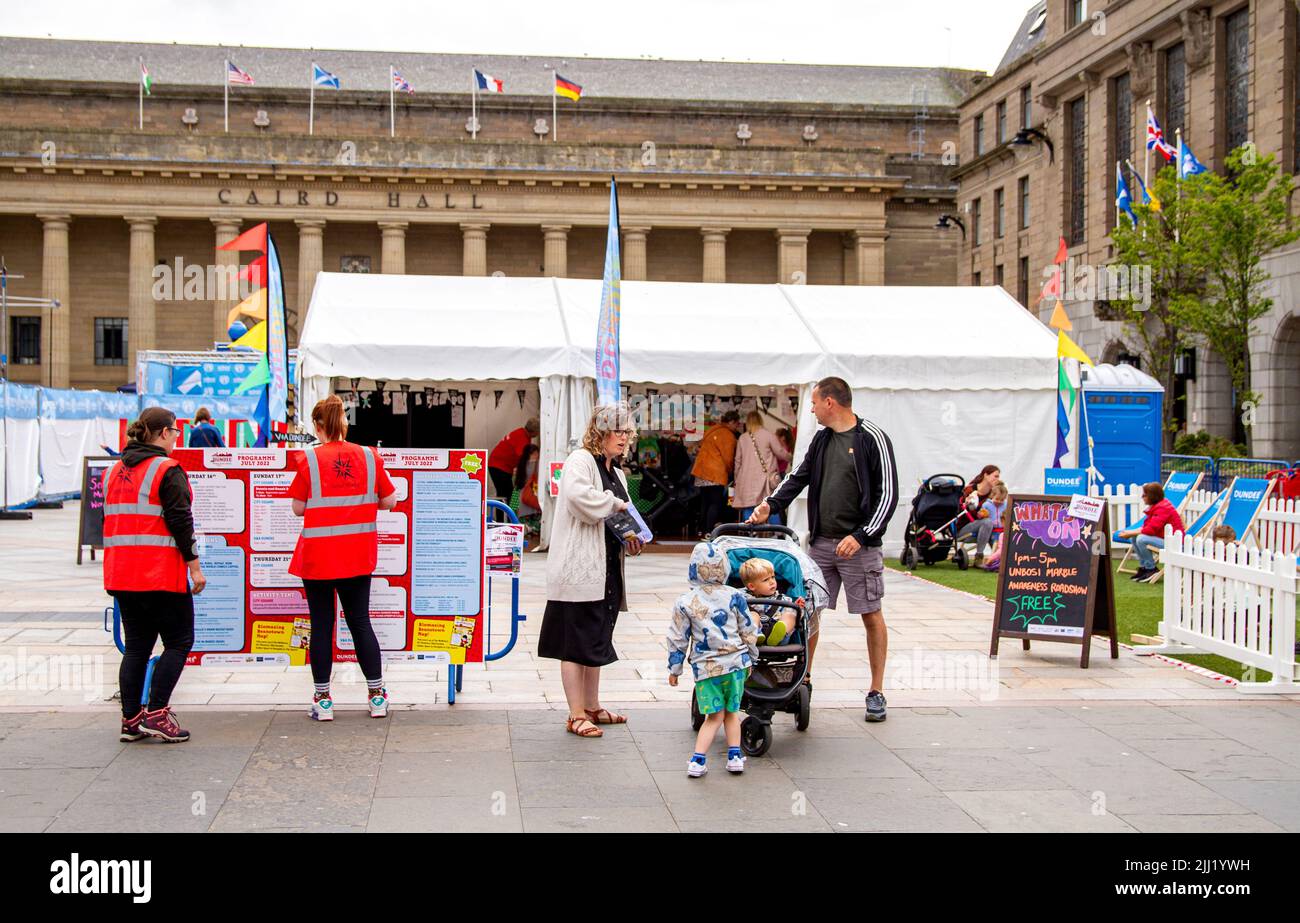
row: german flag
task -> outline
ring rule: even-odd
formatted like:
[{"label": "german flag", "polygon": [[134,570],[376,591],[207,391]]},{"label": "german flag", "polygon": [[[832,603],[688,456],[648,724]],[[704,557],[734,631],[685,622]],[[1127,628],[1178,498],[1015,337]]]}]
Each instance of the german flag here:
[{"label": "german flag", "polygon": [[556,72],[555,79],[555,94],[576,101],[580,99],[582,92],[582,87],[574,82],[565,79]]}]

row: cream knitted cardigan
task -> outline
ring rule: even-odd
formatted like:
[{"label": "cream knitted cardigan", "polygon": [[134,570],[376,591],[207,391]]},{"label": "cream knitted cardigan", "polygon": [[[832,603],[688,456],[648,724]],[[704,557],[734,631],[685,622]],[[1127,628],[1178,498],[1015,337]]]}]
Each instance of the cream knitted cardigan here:
[{"label": "cream knitted cardigan", "polygon": [[[601,600],[605,594],[606,567],[604,519],[616,511],[622,501],[603,488],[595,456],[585,449],[577,449],[565,459],[555,510],[547,562],[547,600],[581,602]],[[626,491],[628,481],[622,469],[615,469]]]}]

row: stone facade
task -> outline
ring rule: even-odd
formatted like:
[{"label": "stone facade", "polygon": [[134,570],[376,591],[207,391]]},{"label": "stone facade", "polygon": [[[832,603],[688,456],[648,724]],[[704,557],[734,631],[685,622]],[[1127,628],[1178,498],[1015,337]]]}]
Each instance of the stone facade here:
[{"label": "stone facade", "polygon": [[[315,134],[307,134],[307,91],[276,76],[310,53],[259,49],[258,67],[239,62],[265,84],[231,89],[230,128],[225,130],[222,87],[165,82],[202,55],[221,65],[222,49],[0,39],[0,146],[0,249],[14,274],[13,294],[58,296],[64,306],[41,317],[40,363],[9,365],[12,379],[58,386],[112,387],[132,378],[139,348],[198,349],[223,339],[235,292],[182,289],[159,299],[154,281],[179,267],[235,266],[237,256],[214,249],[257,222],[268,221],[281,254],[292,343],[304,319],[318,271],[600,277],[611,175],[620,191],[625,279],[814,284],[952,284],[957,278],[957,243],[934,226],[939,214],[954,210],[956,189],[941,153],[956,138],[957,104],[975,75],[946,69],[843,68],[674,62],[574,62],[565,76],[589,70],[612,88],[629,87],[661,70],[642,98],[593,96],[561,104],[559,142],[538,130],[552,115],[549,95],[479,97],[479,137],[468,137],[469,94],[440,88],[446,55],[414,55],[407,78],[425,68],[432,92],[399,99],[391,138],[388,94],[378,86],[316,94]],[[106,82],[85,74],[83,59],[116,61],[115,70],[135,74],[135,47],[163,59],[142,122],[135,84]],[[97,361],[96,323],[128,321],[128,355],[117,365]],[[706,68],[722,100],[686,99],[695,67]],[[75,79],[53,77],[60,54]],[[843,99],[846,81],[862,101]],[[354,51],[358,67],[376,64]]]},{"label": "stone facade", "polygon": [[[1235,13],[1245,15],[1249,75],[1244,133],[1260,152],[1274,155],[1289,174],[1297,168],[1298,13],[1291,0],[1175,0],[1116,0],[1086,3],[1082,22],[1068,22],[1077,5],[1066,0],[1048,0],[1033,7],[998,70],[970,93],[961,106],[959,164],[954,173],[960,188],[958,214],[968,227],[960,248],[960,283],[992,284],[1001,265],[1007,290],[1047,320],[1052,300],[1034,306],[1063,235],[1075,264],[1103,265],[1111,259],[1110,231],[1115,221],[1115,165],[1121,124],[1131,126],[1130,160],[1143,169],[1147,99],[1172,145],[1176,126],[1204,164],[1220,170],[1228,149],[1227,22]],[[1296,344],[1300,313],[1300,250],[1291,249],[1268,260],[1276,301],[1272,313],[1257,324],[1252,375],[1262,399],[1253,434],[1257,456],[1300,459],[1300,359]],[[1199,348],[1195,380],[1187,383],[1187,427],[1233,436],[1231,387],[1221,360]],[[1123,324],[1098,319],[1091,301],[1065,302],[1080,345],[1095,358],[1113,362],[1125,350]],[[1072,234],[1071,176],[1074,162],[1070,123],[1073,111],[1083,114],[1083,217],[1079,235]],[[1185,113],[1181,127],[1170,122],[1171,68],[1184,61]],[[1038,137],[1030,147],[1008,143],[1021,128],[1035,128],[1048,136],[1055,153]],[[996,234],[995,199],[1000,188],[1004,197],[1004,232]],[[1022,180],[1029,183],[1029,218],[1022,223],[1019,190]],[[1127,114],[1120,109],[1125,78],[1133,108]],[[1022,121],[1022,90],[1029,92],[1030,122]],[[998,136],[999,112],[1005,105],[1005,134]],[[982,123],[984,144],[976,151],[977,126]],[[1045,14],[1041,29],[1030,34],[1040,12]],[[1153,173],[1164,161],[1151,153]]]}]

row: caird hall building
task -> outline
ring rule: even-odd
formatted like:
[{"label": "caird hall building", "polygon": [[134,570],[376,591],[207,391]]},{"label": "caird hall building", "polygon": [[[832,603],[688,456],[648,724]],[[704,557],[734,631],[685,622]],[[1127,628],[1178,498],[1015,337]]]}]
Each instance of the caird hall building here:
[{"label": "caird hall building", "polygon": [[[956,283],[960,241],[935,226],[940,215],[956,209],[956,191],[942,153],[956,141],[959,107],[976,74],[949,69],[411,54],[162,45],[0,38],[0,247],[13,277],[10,294],[59,298],[58,310],[13,310],[8,332],[11,378],[58,387],[113,387],[133,378],[137,349],[198,349],[223,340],[236,292],[186,292],[179,278],[156,299],[156,267],[231,265],[238,255],[215,251],[245,228],[267,219],[282,256],[292,343],[318,271],[600,277],[611,174],[619,180],[625,279],[873,285]],[[471,121],[471,76],[474,67],[504,82],[503,94],[478,94],[476,138]],[[318,88],[309,113],[309,77],[313,61],[340,78],[341,89]],[[580,101],[559,100],[553,121],[552,89],[556,72],[583,88]],[[255,81],[230,87],[227,129],[224,78],[227,58]],[[416,90],[390,97],[390,66]],[[138,76],[141,58],[154,84],[141,105]]]}]

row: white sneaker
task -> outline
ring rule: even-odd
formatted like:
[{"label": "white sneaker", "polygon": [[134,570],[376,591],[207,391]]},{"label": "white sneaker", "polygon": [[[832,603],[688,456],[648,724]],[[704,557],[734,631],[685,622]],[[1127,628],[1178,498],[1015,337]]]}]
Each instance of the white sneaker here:
[{"label": "white sneaker", "polygon": [[311,706],[310,715],[313,720],[322,721],[332,721],[334,718],[332,697],[326,696],[318,699],[314,698]]},{"label": "white sneaker", "polygon": [[706,774],[708,770],[706,764],[691,760],[688,764],[687,772],[689,777],[693,778],[697,778]]},{"label": "white sneaker", "polygon": [[738,774],[745,772],[746,759],[742,754],[728,759],[726,767],[728,772]]},{"label": "white sneaker", "polygon": [[370,717],[375,718],[383,718],[387,716],[388,712],[388,696],[385,688],[371,694],[369,701]]}]

